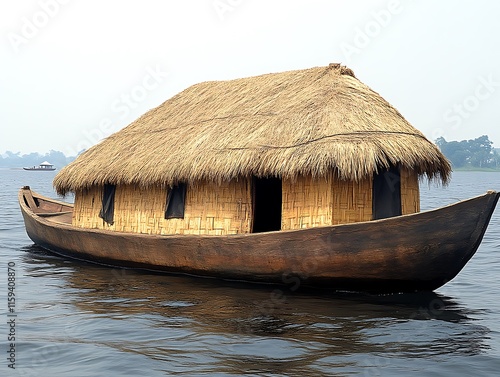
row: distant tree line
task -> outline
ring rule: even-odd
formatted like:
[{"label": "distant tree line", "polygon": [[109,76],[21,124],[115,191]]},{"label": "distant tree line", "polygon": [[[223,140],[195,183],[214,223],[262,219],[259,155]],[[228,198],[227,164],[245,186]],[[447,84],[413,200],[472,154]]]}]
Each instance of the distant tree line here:
[{"label": "distant tree line", "polygon": [[54,165],[58,170],[75,159],[75,157],[69,157],[65,156],[63,152],[51,150],[50,152],[43,154],[35,153],[23,154],[22,156],[20,152],[15,153],[10,151],[8,151],[0,155],[0,167],[7,168],[16,168],[36,166],[45,161],[47,161]]},{"label": "distant tree line", "polygon": [[435,141],[437,145],[443,153],[450,161],[454,168],[494,168],[496,169],[500,167],[500,155],[496,149],[492,147],[493,143],[486,134],[475,139],[448,142],[442,136]]},{"label": "distant tree line", "polygon": [[[437,145],[443,153],[451,162],[454,168],[491,168],[500,169],[500,153],[493,147],[493,143],[486,134],[475,139],[448,142],[442,136],[435,141]],[[46,160],[54,165],[59,169],[71,162],[77,157],[75,156],[66,156],[60,151],[52,150],[45,154],[34,153],[26,154],[16,153],[9,151],[0,155],[0,167],[16,168],[34,166],[38,165]]]}]

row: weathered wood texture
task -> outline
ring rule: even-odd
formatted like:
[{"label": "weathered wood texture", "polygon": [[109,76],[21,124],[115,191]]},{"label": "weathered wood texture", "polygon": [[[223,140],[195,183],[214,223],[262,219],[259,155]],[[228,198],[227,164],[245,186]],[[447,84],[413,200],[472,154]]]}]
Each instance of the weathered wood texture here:
[{"label": "weathered wood texture", "polygon": [[[37,244],[59,254],[104,264],[136,267],[168,272],[177,272],[242,280],[311,286],[326,288],[383,292],[396,292],[422,290],[433,290],[453,279],[475,253],[481,241],[499,197],[499,193],[493,192],[436,210],[381,220],[298,230],[224,236],[171,235],[167,236],[117,232],[95,229],[84,229],[65,224],[52,222],[36,214],[27,206],[21,189],[19,196],[19,201],[29,237]],[[49,199],[34,194],[40,201]]]},{"label": "weathered wood texture", "polygon": [[38,200],[38,198],[33,196],[33,194],[29,186],[26,186],[21,189],[21,193],[23,194],[23,200],[25,204],[29,206],[32,211],[40,215],[47,214],[60,214],[63,212],[67,213],[68,212],[72,213],[75,208],[71,204],[53,199],[49,200]]}]

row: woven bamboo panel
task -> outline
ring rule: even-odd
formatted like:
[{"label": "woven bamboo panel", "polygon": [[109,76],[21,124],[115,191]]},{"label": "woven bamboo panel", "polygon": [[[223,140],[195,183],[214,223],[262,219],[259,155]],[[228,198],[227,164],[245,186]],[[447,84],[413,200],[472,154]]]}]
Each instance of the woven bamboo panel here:
[{"label": "woven bamboo panel", "polygon": [[164,219],[167,190],[160,187],[153,187],[145,189],[130,185],[117,186],[115,196],[114,225],[106,224],[98,215],[102,204],[102,188],[96,188],[75,193],[75,208],[73,218],[73,224],[80,227],[116,230],[126,232],[156,234],[196,234],[219,235],[249,233],[251,224],[251,197],[250,182],[247,178],[236,181],[231,181],[218,185],[202,182],[194,186],[188,186],[186,195],[185,214],[184,219]]},{"label": "woven bamboo panel", "polygon": [[72,222],[75,226],[86,228],[94,228],[105,229],[105,222],[98,216],[102,205],[102,196],[103,194],[102,187],[97,187],[75,192],[73,217]]},{"label": "woven bamboo panel", "polygon": [[371,179],[358,182],[347,181],[336,179],[332,176],[315,179],[309,176],[299,176],[295,181],[283,180],[282,230],[295,229],[300,229],[320,226],[350,223],[372,220],[372,183]]},{"label": "woven bamboo panel", "polygon": [[159,234],[160,230],[159,224],[164,215],[166,199],[166,190],[159,187],[153,187],[146,189],[142,189],[137,186],[131,185],[125,185],[123,186],[117,186],[115,196],[115,204],[113,229],[119,231],[137,233]]},{"label": "woven bamboo panel", "polygon": [[282,180],[282,230],[301,229],[327,225],[331,225],[333,204],[332,197],[332,177],[314,179],[310,176],[300,176],[293,180]]},{"label": "woven bamboo panel", "polygon": [[[241,179],[237,181],[224,182],[219,185],[207,182],[201,182],[191,189],[188,185],[184,224],[182,234],[189,234],[221,235],[245,233],[250,232],[252,207],[250,179]],[[170,220],[163,220],[166,222],[172,221]]]},{"label": "woven bamboo panel", "polygon": [[402,215],[415,213],[420,211],[420,199],[419,186],[418,175],[410,170],[402,169],[400,173],[401,181],[401,197]]},{"label": "woven bamboo panel", "polygon": [[333,210],[332,225],[351,223],[364,221],[368,221],[372,219],[372,179],[366,179],[359,182],[349,181],[334,179],[332,187],[333,195]]}]

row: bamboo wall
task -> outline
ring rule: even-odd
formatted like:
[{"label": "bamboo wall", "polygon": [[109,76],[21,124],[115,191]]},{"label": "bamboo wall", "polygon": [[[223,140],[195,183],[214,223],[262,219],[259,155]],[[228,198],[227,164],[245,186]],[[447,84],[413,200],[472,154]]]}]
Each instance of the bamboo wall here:
[{"label": "bamboo wall", "polygon": [[[373,213],[372,194],[373,180],[369,178],[359,182],[347,181],[336,179],[332,175],[326,178],[314,179],[309,176],[300,176],[294,180],[283,180],[282,215],[282,230],[300,229],[328,225],[342,224],[372,220]],[[401,195],[402,215],[420,212],[420,202],[418,176],[412,172],[402,169],[400,174],[401,182]]]},{"label": "bamboo wall", "polygon": [[114,225],[106,224],[98,215],[102,204],[102,187],[75,193],[75,208],[73,218],[73,224],[79,227],[105,229],[137,233],[160,234],[191,234],[220,235],[244,233],[250,232],[251,222],[251,195],[250,180],[242,179],[216,185],[208,183],[199,183],[194,187],[188,186],[186,195],[185,214],[184,219],[164,219],[167,190],[159,187],[144,189],[131,185],[117,186],[115,196]]},{"label": "bamboo wall", "polygon": [[331,225],[333,205],[332,188],[332,177],[314,179],[309,176],[299,176],[295,180],[285,179],[282,182],[282,230],[300,229],[327,225]]},{"label": "bamboo wall", "polygon": [[402,213],[403,215],[415,213],[420,212],[420,201],[419,184],[418,175],[414,173],[404,169],[402,169],[400,173],[401,181],[401,197]]},{"label": "bamboo wall", "polygon": [[[73,224],[79,227],[105,229],[129,232],[155,234],[177,234],[222,235],[250,233],[252,225],[252,198],[251,179],[239,179],[217,185],[205,182],[187,188],[184,219],[164,219],[167,190],[159,187],[152,187],[146,190],[132,185],[116,187],[115,199],[114,225],[106,224],[98,215],[102,204],[102,188],[97,188],[75,193],[75,209],[73,215]],[[372,178],[357,182],[334,179],[333,174],[327,177],[315,179],[309,176],[300,176],[293,180],[284,179],[282,183],[282,230],[300,229],[372,220]],[[420,211],[419,187],[417,175],[405,170],[401,170],[401,193],[402,215]]]},{"label": "bamboo wall", "polygon": [[333,208],[333,214],[332,225],[342,224],[372,220],[372,186],[373,179],[366,179],[359,182],[347,181],[336,179],[333,183],[332,187],[334,199]]},{"label": "bamboo wall", "polygon": [[79,227],[86,228],[109,229],[105,225],[104,221],[99,217],[99,213],[102,206],[103,187],[97,187],[97,186],[90,189],[84,189],[84,190],[75,192],[74,205],[72,224]]},{"label": "bamboo wall", "polygon": [[331,175],[325,178],[314,179],[309,176],[300,176],[293,180],[283,180],[282,215],[282,230],[299,229],[372,220],[372,184],[370,179],[359,182],[337,180]]}]

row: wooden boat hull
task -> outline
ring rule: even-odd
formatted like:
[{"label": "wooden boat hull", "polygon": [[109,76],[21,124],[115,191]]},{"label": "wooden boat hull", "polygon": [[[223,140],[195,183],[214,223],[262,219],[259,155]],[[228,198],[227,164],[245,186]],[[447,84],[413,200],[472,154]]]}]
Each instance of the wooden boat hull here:
[{"label": "wooden boat hull", "polygon": [[[438,209],[420,213],[367,222],[287,231],[225,236],[161,235],[137,234],[75,227],[70,224],[72,206],[36,194],[26,187],[19,191],[19,200],[28,236],[38,245],[60,255],[107,265],[138,268],[166,272],[173,272],[230,279],[286,285],[293,290],[301,286],[326,288],[332,290],[347,290],[377,292],[431,291],[453,279],[475,253],[483,237],[500,194],[493,192]],[[30,205],[29,195],[36,199]]]}]

